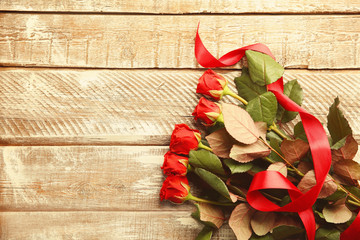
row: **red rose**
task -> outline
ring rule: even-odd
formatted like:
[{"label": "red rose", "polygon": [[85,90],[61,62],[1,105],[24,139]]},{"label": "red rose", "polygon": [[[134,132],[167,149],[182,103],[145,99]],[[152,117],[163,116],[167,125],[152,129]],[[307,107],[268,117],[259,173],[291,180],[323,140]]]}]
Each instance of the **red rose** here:
[{"label": "red rose", "polygon": [[190,187],[189,187],[187,178],[184,176],[177,176],[171,175],[166,178],[160,191],[160,197],[161,201],[166,200],[172,201],[174,203],[183,203],[186,199],[189,193]]},{"label": "red rose", "polygon": [[196,150],[198,147],[199,143],[201,139],[201,136],[199,131],[194,129],[190,129],[186,124],[176,124],[173,132],[171,136],[170,147],[170,151],[174,153],[188,155],[190,150]]},{"label": "red rose", "polygon": [[164,162],[162,167],[161,167],[166,175],[186,175],[187,171],[188,161],[189,163],[188,157],[180,156],[173,153],[169,151],[164,156]]},{"label": "red rose", "polygon": [[200,77],[196,92],[202,94],[207,95],[212,97],[216,100],[220,100],[222,97],[224,93],[224,89],[227,85],[227,80],[223,77],[215,73],[213,70],[209,69]]},{"label": "red rose", "polygon": [[206,99],[207,98],[201,97],[203,98],[200,98],[199,102],[194,111],[191,115],[195,116],[195,120],[199,119],[204,122],[205,125],[212,125],[217,121],[223,121],[222,119],[221,106],[218,104]]}]

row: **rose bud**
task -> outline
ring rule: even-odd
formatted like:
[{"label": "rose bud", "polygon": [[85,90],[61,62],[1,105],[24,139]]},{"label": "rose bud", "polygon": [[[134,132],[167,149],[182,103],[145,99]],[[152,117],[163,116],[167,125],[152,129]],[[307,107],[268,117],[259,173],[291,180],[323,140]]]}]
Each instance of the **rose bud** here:
[{"label": "rose bud", "polygon": [[177,176],[171,175],[166,178],[160,191],[160,197],[161,201],[166,200],[168,200],[174,203],[182,203],[187,200],[187,197],[189,194],[190,187],[189,187],[187,178],[184,176]]},{"label": "rose bud", "polygon": [[195,116],[195,120],[196,120],[200,119],[203,123],[203,124],[207,126],[214,125],[217,121],[222,122],[223,122],[223,117],[221,111],[221,105],[218,104],[206,99],[207,98],[201,97],[203,98],[200,98],[199,102],[194,111],[191,115]]},{"label": "rose bud", "polygon": [[189,128],[186,124],[176,124],[173,132],[171,136],[170,147],[170,151],[174,153],[188,155],[190,150],[196,150],[198,147],[199,143],[201,140],[201,136],[199,131],[194,129]]},{"label": "rose bud", "polygon": [[189,163],[188,157],[180,156],[169,151],[164,156],[164,162],[162,167],[160,168],[164,170],[163,171],[165,175],[186,175],[187,171],[188,161]]},{"label": "rose bud", "polygon": [[215,73],[213,70],[209,69],[200,77],[196,92],[202,94],[210,96],[216,100],[220,100],[224,94],[224,90],[225,88],[226,90],[228,81],[223,77]]}]

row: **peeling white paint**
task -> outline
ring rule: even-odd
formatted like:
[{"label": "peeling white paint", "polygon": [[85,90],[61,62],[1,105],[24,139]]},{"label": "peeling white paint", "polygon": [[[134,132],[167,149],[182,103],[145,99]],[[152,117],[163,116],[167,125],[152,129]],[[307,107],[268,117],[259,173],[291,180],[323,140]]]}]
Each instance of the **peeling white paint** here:
[{"label": "peeling white paint", "polygon": [[39,25],[39,19],[38,15],[31,15],[26,22],[26,30],[25,32],[28,39],[37,39],[41,37],[37,34],[35,34],[36,30]]},{"label": "peeling white paint", "polygon": [[188,217],[176,218],[176,220],[178,223],[179,221],[181,225],[186,226],[193,226],[198,224],[197,221],[196,221],[191,217],[190,216]]}]

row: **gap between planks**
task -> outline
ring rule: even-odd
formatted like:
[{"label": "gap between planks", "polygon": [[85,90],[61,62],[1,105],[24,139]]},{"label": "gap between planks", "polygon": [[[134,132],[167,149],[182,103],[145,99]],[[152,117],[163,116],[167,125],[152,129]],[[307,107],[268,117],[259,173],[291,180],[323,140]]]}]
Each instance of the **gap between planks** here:
[{"label": "gap between planks", "polygon": [[25,0],[2,0],[0,3],[0,9],[4,10],[21,11],[36,11],[40,12],[47,11],[56,12],[60,11],[69,12],[93,12],[106,13],[110,12],[117,13],[125,13],[123,12],[144,14],[148,13],[155,14],[185,14],[189,13],[202,14],[215,14],[261,13],[334,13],[338,12],[343,13],[352,13],[359,12],[360,8],[360,2],[357,0],[348,1],[324,0],[313,1],[309,0],[304,0],[299,3],[299,0],[276,0],[272,1],[262,0],[247,0],[239,1],[217,0],[196,1],[190,0],[174,0],[170,2],[166,0],[155,0],[141,1],[123,0],[119,2],[118,0],[109,0],[105,1],[97,0],[84,1],[66,0],[48,0],[44,1],[40,0],[35,1]]}]

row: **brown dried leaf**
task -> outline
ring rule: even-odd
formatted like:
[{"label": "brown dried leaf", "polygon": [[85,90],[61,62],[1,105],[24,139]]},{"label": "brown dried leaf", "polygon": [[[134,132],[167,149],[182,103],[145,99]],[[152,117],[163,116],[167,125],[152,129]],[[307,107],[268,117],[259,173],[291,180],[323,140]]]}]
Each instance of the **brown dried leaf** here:
[{"label": "brown dried leaf", "polygon": [[286,177],[287,177],[287,168],[285,164],[281,162],[277,162],[272,164],[266,169],[269,171],[277,171],[279,172]]},{"label": "brown dried leaf", "polygon": [[252,233],[252,230],[250,226],[250,220],[254,212],[254,211],[248,204],[242,203],[238,205],[237,205],[232,212],[229,221],[229,226],[231,227],[237,238],[237,240],[247,240],[251,237]]},{"label": "brown dried leaf", "polygon": [[255,234],[259,236],[263,236],[265,235],[272,230],[275,223],[276,218],[276,214],[272,212],[256,212],[251,219],[251,226]]},{"label": "brown dried leaf", "polygon": [[300,172],[304,174],[305,174],[312,169],[312,164],[309,162],[301,161],[297,167]]},{"label": "brown dried leaf", "polygon": [[229,158],[230,151],[233,145],[236,141],[232,138],[225,128],[223,128],[212,133],[205,137],[208,142],[209,142],[210,146],[215,154],[219,157],[225,158]]},{"label": "brown dried leaf", "polygon": [[350,220],[352,216],[352,212],[347,208],[345,204],[341,204],[343,205],[331,205],[324,207],[323,212],[322,212],[326,221],[330,223],[336,223],[334,224],[344,223]]},{"label": "brown dried leaf", "polygon": [[271,151],[270,150],[265,144],[260,141],[258,141],[254,143],[249,145],[239,144],[235,144],[232,148],[230,153],[230,157],[235,160],[244,163],[249,162],[257,158],[263,157],[269,155]]},{"label": "brown dried leaf", "polygon": [[285,159],[289,161],[291,163],[295,163],[293,162],[299,161],[304,157],[309,150],[309,144],[300,139],[292,140],[290,140],[284,139],[281,145],[281,150],[284,155]]},{"label": "brown dried leaf", "polygon": [[206,222],[210,222],[214,224],[217,228],[220,228],[224,222],[225,219],[224,214],[220,207],[205,203],[198,203],[198,207],[200,215],[200,220]]},{"label": "brown dried leaf", "polygon": [[256,142],[260,134],[253,120],[247,111],[235,105],[223,103],[222,106],[222,112],[223,114],[225,127],[229,134],[238,141],[245,144],[251,144]]},{"label": "brown dried leaf", "polygon": [[238,200],[242,201],[246,201],[247,200],[242,197],[240,197],[240,196],[235,194],[231,192],[229,192],[230,197],[232,202],[234,203],[238,201]]},{"label": "brown dried leaf", "polygon": [[349,135],[346,139],[344,146],[339,149],[332,149],[332,161],[335,162],[346,159],[354,159],[355,156],[358,150],[358,146],[357,142],[353,137],[352,135]]},{"label": "brown dried leaf", "polygon": [[[298,187],[299,190],[304,193],[311,189],[312,187],[316,185],[315,173],[314,170],[310,170],[310,171],[305,174],[305,175],[301,180],[297,187]],[[337,186],[333,181],[329,175],[328,175],[325,180],[324,184],[319,194],[318,198],[325,198],[331,195],[337,190]]]},{"label": "brown dried leaf", "polygon": [[334,171],[334,173],[346,179],[351,181],[356,180],[360,180],[360,167],[359,163],[349,159],[342,159],[344,160],[340,160],[334,163],[333,167]]},{"label": "brown dried leaf", "polygon": [[259,132],[260,136],[263,140],[266,140],[266,136],[267,132],[268,129],[267,124],[266,122],[255,122],[255,125]]}]

